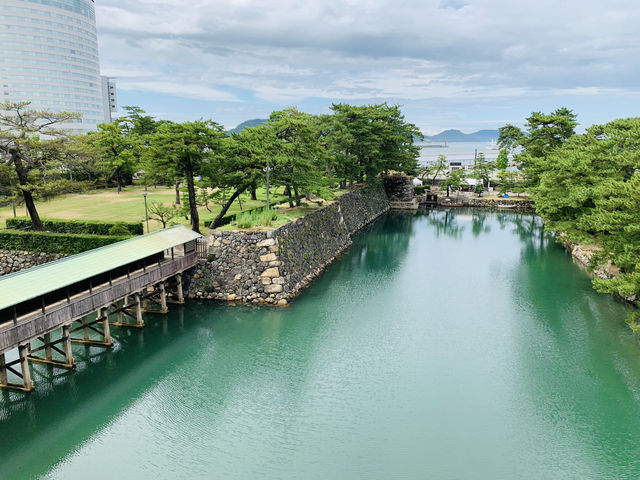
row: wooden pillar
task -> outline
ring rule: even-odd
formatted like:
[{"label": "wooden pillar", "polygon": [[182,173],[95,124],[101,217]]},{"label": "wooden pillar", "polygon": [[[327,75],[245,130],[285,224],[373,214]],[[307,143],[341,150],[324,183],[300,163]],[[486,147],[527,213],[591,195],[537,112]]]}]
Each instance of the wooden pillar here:
[{"label": "wooden pillar", "polygon": [[83,338],[84,342],[88,342],[90,341],[89,332],[88,325],[87,327],[88,321],[88,319],[85,315],[85,317],[83,317],[81,321],[83,326]]},{"label": "wooden pillar", "polygon": [[108,314],[106,308],[100,310],[100,314],[102,321],[105,345],[109,347],[113,345],[113,341],[110,334],[110,330]]},{"label": "wooden pillar", "polygon": [[32,391],[34,388],[33,381],[32,383],[30,368],[28,360],[28,355],[30,348],[30,344],[22,345],[18,346],[19,354],[19,358],[23,377],[24,391]]},{"label": "wooden pillar", "polygon": [[135,296],[136,310],[137,325],[142,328],[144,325],[144,321],[142,315],[142,310],[140,294],[136,292]]},{"label": "wooden pillar", "polygon": [[167,305],[166,296],[165,282],[161,282],[159,285],[160,291],[161,311],[164,314],[168,313],[168,309]]},{"label": "wooden pillar", "polygon": [[176,275],[178,303],[183,304],[184,302],[183,285],[182,280],[182,276],[183,275],[180,274]]},{"label": "wooden pillar", "polygon": [[51,334],[47,332],[44,336],[45,350],[45,357],[47,361],[51,361],[53,360],[51,344]]},{"label": "wooden pillar", "polygon": [[68,366],[74,366],[75,363],[72,352],[70,336],[70,326],[65,324],[62,328],[62,337],[65,355],[65,359]]},{"label": "wooden pillar", "polygon": [[[123,313],[121,309],[117,314],[117,322],[120,326],[121,325],[124,323],[123,320]],[[120,308],[124,308],[128,303],[128,296],[126,296],[123,300],[122,304],[120,307]]]},{"label": "wooden pillar", "polygon": [[0,386],[7,386],[8,382],[7,370],[5,366],[5,354],[3,353],[1,354],[0,355]]}]

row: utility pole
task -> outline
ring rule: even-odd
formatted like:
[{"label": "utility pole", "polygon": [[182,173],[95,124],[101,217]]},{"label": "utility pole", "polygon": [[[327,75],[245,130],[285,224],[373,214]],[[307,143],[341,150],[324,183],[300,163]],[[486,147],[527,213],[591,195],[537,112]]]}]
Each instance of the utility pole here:
[{"label": "utility pole", "polygon": [[266,160],[266,166],[263,170],[266,174],[266,191],[267,209],[270,209],[270,172],[269,159],[269,155],[267,155]]},{"label": "utility pole", "polygon": [[143,194],[145,205],[145,214],[147,230],[147,233],[150,233],[149,226],[149,219],[147,203],[147,192],[143,193]]}]

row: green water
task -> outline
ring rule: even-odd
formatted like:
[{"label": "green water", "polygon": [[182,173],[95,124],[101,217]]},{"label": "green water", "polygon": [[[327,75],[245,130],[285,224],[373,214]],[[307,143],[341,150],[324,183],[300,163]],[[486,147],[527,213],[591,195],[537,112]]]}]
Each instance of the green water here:
[{"label": "green water", "polygon": [[624,323],[626,306],[591,289],[589,279],[557,245],[547,239],[532,216],[512,214],[438,211],[425,214],[389,214],[357,236],[351,249],[288,309],[193,305],[175,309],[166,317],[150,317],[144,331],[114,329],[118,347],[109,353],[97,348],[73,347],[80,366],[73,374],[34,365],[36,392],[28,397],[15,393],[0,394],[0,478],[121,479],[227,478],[234,479],[635,479],[640,478],[640,347]]}]

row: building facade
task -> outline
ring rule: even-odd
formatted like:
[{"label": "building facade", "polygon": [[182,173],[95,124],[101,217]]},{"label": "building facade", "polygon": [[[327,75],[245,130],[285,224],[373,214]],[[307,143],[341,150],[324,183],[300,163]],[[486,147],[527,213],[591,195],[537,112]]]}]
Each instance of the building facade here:
[{"label": "building facade", "polygon": [[31,101],[31,108],[55,111],[81,112],[82,118],[60,127],[79,133],[96,129],[97,124],[111,121],[111,113],[117,109],[114,81],[100,76],[94,0],[0,0],[0,102]]}]

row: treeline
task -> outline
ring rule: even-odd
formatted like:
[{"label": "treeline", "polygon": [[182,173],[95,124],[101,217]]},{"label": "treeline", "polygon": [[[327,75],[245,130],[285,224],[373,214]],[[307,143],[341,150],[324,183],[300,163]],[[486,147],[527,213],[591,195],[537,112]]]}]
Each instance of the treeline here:
[{"label": "treeline", "polygon": [[238,196],[249,191],[254,199],[258,188],[265,186],[267,169],[272,187],[284,186],[291,207],[308,194],[330,197],[332,188],[344,188],[352,182],[373,181],[383,171],[415,172],[420,148],[413,144],[413,138],[422,138],[418,128],[405,120],[399,107],[385,104],[362,106],[334,104],[329,115],[312,115],[290,108],[272,113],[267,123],[228,136],[221,125],[209,119],[180,123],[154,119],[139,107],[124,107],[128,114],[111,123],[99,125],[97,131],[71,137],[55,127],[75,118],[77,114],[30,111],[28,102],[2,104],[0,110],[0,155],[3,160],[0,172],[0,189],[11,192],[24,201],[35,229],[43,229],[34,201],[54,192],[65,192],[91,184],[117,185],[118,191],[138,177],[147,185],[162,184],[176,186],[176,203],[180,203],[180,189],[186,187],[188,209],[193,230],[199,231],[198,206],[213,199],[221,204],[221,210],[210,226],[215,228]]},{"label": "treeline", "polygon": [[[505,148],[522,150],[513,157],[520,163],[536,205],[536,210],[549,228],[557,233],[562,241],[597,245],[600,249],[592,260],[592,267],[611,266],[620,273],[609,280],[594,279],[594,286],[599,291],[617,294],[640,306],[640,118],[619,119],[603,125],[594,125],[581,134],[576,134],[577,116],[565,107],[548,114],[535,112],[527,119],[524,131],[510,124],[500,129],[499,143]],[[628,320],[635,332],[640,331],[640,312],[634,311]]]}]

